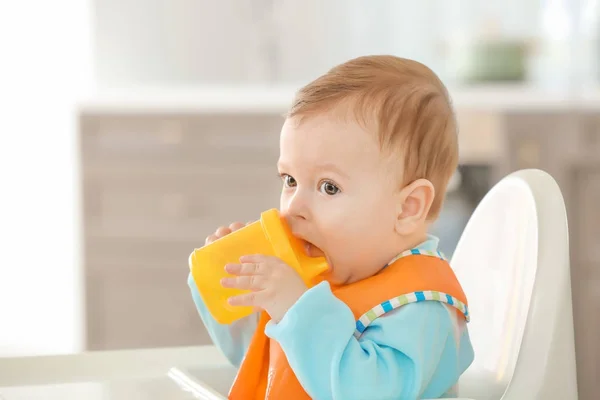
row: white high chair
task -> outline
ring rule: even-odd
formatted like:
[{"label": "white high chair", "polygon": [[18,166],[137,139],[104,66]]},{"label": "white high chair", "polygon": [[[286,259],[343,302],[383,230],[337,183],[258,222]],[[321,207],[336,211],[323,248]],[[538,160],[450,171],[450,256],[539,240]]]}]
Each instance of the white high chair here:
[{"label": "white high chair", "polygon": [[468,297],[471,319],[469,330],[475,353],[475,361],[461,379],[459,385],[459,397],[481,400],[577,400],[577,393],[567,220],[564,203],[559,187],[551,176],[541,170],[523,170],[507,176],[491,189],[478,206],[468,223],[454,253],[451,263]]}]

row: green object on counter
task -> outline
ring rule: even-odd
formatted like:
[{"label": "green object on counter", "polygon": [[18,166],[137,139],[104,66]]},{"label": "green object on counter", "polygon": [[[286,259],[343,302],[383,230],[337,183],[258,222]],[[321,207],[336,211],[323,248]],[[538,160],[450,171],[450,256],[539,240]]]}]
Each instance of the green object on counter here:
[{"label": "green object on counter", "polygon": [[524,42],[518,41],[489,41],[487,42],[477,42],[472,44],[469,48],[464,51],[459,70],[458,78],[464,82],[469,83],[498,82],[519,82],[524,80],[526,76],[526,68],[527,47]]}]

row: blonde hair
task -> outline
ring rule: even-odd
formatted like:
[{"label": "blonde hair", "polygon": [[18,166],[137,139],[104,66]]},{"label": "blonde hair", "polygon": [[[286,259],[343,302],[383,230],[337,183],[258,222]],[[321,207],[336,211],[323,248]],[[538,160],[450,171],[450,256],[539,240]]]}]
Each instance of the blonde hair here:
[{"label": "blonde hair", "polygon": [[435,196],[428,215],[429,220],[436,219],[442,207],[448,182],[457,167],[458,159],[457,125],[447,90],[435,73],[424,65],[418,62],[393,56],[382,55],[358,57],[337,66],[299,90],[287,115],[288,118],[302,118],[329,111],[345,110],[367,130],[376,130],[382,150],[392,156],[400,155],[403,186],[421,178],[429,180],[435,188]]}]

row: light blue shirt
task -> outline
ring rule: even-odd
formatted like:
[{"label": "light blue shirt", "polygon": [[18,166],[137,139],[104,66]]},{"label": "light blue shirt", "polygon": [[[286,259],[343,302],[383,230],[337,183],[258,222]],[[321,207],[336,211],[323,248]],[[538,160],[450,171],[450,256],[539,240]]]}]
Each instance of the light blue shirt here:
[{"label": "light blue shirt", "polygon": [[[269,322],[265,329],[266,335],[279,343],[297,377],[309,395],[316,399],[405,399],[455,397],[455,387],[460,376],[473,361],[474,354],[464,320],[457,318],[455,312],[442,302],[430,301],[407,304],[374,320],[357,340],[354,336],[356,321],[349,307],[334,296],[327,282],[323,282],[306,291],[278,324]],[[258,314],[254,314],[228,325],[221,325],[213,319],[204,304],[190,274],[188,281],[195,304],[211,338],[233,365],[240,366],[258,323]],[[425,250],[437,251],[438,239],[430,235],[418,248]]]}]

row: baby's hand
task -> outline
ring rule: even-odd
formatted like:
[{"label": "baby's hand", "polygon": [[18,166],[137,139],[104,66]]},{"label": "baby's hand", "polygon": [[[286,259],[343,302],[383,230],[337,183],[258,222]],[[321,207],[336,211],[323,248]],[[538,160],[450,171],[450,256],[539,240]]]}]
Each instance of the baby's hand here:
[{"label": "baby's hand", "polygon": [[222,226],[217,229],[214,234],[209,235],[205,240],[205,246],[217,240],[218,239],[223,237],[245,226],[250,224],[251,222],[245,224],[240,222],[235,222],[226,227]]},{"label": "baby's hand", "polygon": [[275,323],[279,322],[289,310],[308,288],[297,273],[289,266],[277,257],[260,255],[251,255],[240,258],[240,264],[228,264],[225,268],[228,273],[236,276],[232,278],[223,278],[221,282],[223,287],[250,290],[250,292],[229,298],[229,304],[235,306],[251,306],[267,311]]}]

